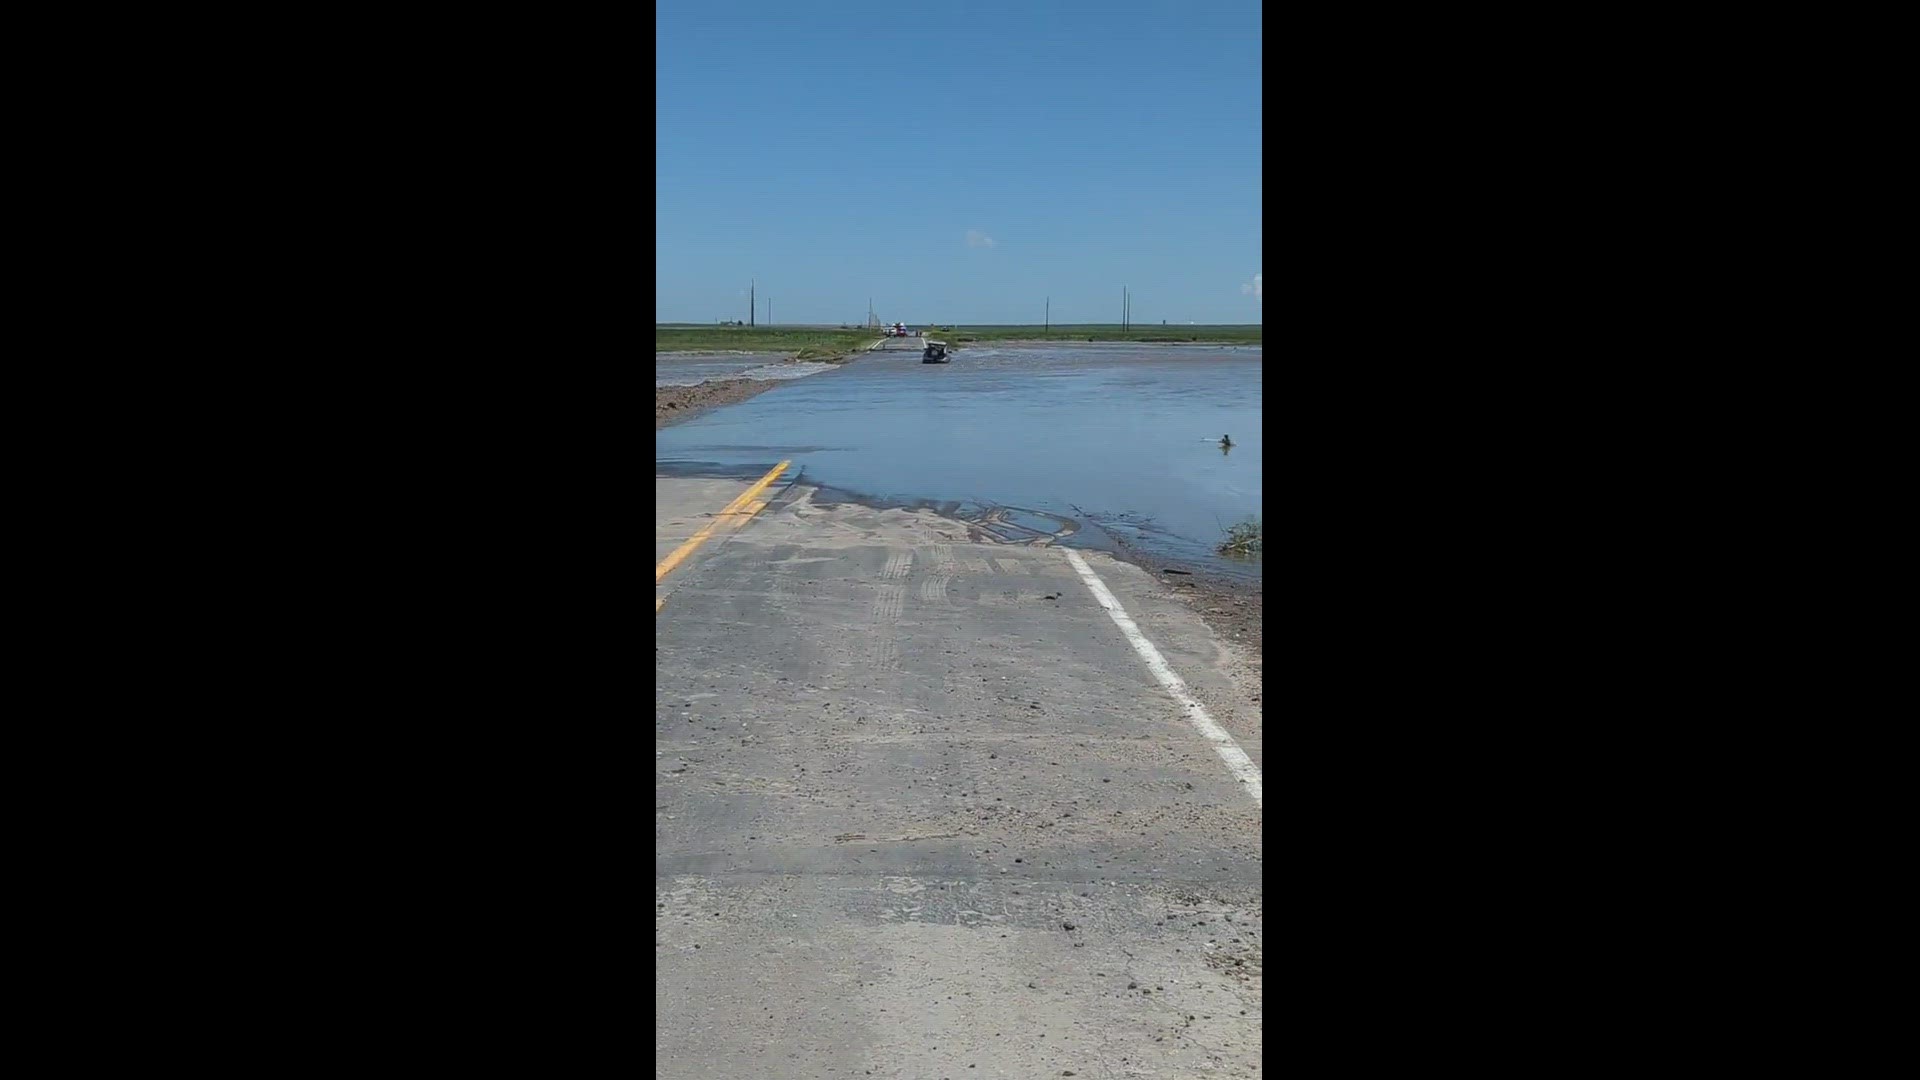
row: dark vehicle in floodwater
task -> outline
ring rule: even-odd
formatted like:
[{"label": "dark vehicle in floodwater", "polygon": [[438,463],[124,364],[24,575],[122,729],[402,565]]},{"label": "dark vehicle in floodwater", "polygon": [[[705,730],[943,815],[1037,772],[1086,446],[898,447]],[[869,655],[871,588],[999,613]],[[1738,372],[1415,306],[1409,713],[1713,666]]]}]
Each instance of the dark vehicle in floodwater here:
[{"label": "dark vehicle in floodwater", "polygon": [[937,341],[929,341],[923,354],[923,363],[950,363],[950,358],[946,343]]}]

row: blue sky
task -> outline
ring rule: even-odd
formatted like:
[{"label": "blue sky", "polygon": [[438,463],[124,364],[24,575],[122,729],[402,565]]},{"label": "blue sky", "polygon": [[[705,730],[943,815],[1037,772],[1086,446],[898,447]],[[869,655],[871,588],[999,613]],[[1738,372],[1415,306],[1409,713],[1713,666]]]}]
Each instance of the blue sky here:
[{"label": "blue sky", "polygon": [[1122,285],[1131,289],[1135,322],[1255,323],[1261,321],[1261,49],[1258,4],[1033,3],[1019,8],[953,4],[693,5],[681,1],[657,7],[656,302],[659,322],[746,318],[749,278],[778,323],[837,323],[863,319],[869,296],[881,318],[908,322],[1039,323],[1050,295],[1054,322],[1118,322]]}]

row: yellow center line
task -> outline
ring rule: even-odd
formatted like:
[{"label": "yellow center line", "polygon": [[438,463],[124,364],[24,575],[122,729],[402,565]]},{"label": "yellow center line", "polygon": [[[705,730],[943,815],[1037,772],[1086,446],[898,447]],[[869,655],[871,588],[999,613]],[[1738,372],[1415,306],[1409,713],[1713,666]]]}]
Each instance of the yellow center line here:
[{"label": "yellow center line", "polygon": [[710,537],[721,523],[742,524],[765,505],[763,501],[754,506],[754,500],[790,465],[790,461],[782,461],[723,509],[716,517],[656,565],[656,584]]}]

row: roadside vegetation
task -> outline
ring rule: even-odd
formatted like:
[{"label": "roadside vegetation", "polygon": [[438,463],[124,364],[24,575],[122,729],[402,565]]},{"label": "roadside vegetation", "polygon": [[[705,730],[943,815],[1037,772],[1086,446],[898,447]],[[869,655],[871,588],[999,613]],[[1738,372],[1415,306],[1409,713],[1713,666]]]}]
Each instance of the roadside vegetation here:
[{"label": "roadside vegetation", "polygon": [[927,329],[927,335],[958,344],[981,342],[1022,340],[1101,341],[1163,343],[1262,344],[1261,325],[1212,325],[1202,326],[1142,325],[1123,328],[1116,324],[1055,324],[1049,327],[1038,325],[972,325],[938,326]]},{"label": "roadside vegetation", "polygon": [[[945,341],[955,348],[974,343],[1013,341],[1079,341],[1256,345],[1263,343],[1261,325],[1162,326],[1148,325],[1123,328],[1116,324],[1070,324],[1047,327],[1036,325],[935,325],[919,327],[927,338]],[[830,360],[855,354],[881,338],[881,331],[862,328],[779,328],[679,325],[656,325],[656,352],[710,352],[739,351],[789,353],[799,359]]]},{"label": "roadside vegetation", "polygon": [[1225,528],[1223,541],[1215,549],[1223,556],[1238,558],[1255,558],[1262,554],[1263,525],[1256,517]]},{"label": "roadside vegetation", "polygon": [[862,329],[772,328],[733,326],[692,327],[688,326],[656,326],[656,352],[713,352],[736,351],[790,353],[801,359],[829,359],[851,354],[879,340],[880,332]]}]

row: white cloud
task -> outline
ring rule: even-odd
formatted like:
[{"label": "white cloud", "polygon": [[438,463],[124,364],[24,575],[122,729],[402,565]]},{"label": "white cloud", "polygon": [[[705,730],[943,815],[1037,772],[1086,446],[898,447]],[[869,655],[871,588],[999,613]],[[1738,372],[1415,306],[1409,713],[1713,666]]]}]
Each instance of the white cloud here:
[{"label": "white cloud", "polygon": [[968,247],[977,248],[991,248],[996,246],[996,241],[991,237],[977,230],[970,229],[966,235],[966,243]]},{"label": "white cloud", "polygon": [[1244,283],[1241,287],[1241,294],[1246,295],[1251,295],[1257,298],[1261,298],[1263,294],[1262,273],[1256,273],[1250,282]]}]

